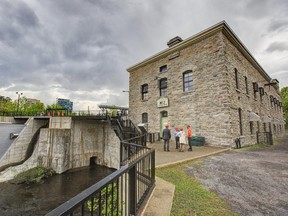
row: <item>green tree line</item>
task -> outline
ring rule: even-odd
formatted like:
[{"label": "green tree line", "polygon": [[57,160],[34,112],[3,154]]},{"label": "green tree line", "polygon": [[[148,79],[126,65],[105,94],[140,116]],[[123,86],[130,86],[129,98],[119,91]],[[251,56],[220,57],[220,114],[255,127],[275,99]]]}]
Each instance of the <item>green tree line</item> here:
[{"label": "green tree line", "polygon": [[62,108],[60,105],[56,104],[49,105],[45,106],[44,103],[40,102],[33,104],[29,104],[27,99],[25,96],[20,98],[19,99],[19,103],[18,100],[12,100],[12,99],[8,97],[0,96],[0,115],[13,115],[17,114],[26,116],[31,115],[40,115],[45,113],[47,108]]}]

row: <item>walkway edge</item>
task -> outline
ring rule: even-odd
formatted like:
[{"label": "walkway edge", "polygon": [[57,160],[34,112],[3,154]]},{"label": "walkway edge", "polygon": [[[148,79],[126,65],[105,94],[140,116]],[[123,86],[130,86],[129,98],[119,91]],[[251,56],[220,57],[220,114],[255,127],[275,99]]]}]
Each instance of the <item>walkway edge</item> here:
[{"label": "walkway edge", "polygon": [[161,168],[169,166],[183,163],[194,160],[206,157],[217,154],[228,151],[232,150],[229,148],[224,148],[226,149],[221,149],[221,150],[210,153],[207,154],[194,157],[193,157],[186,159],[174,162],[169,163],[156,166],[155,168]]},{"label": "walkway edge", "polygon": [[170,215],[171,210],[175,191],[175,185],[162,179],[158,177],[155,178],[156,181],[156,185],[143,210],[141,216],[156,216],[154,215],[161,216],[166,216]]}]

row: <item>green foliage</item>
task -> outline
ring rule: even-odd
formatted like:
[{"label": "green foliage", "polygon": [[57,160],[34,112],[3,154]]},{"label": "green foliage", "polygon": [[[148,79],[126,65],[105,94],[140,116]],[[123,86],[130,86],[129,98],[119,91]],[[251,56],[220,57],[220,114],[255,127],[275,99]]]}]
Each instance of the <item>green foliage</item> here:
[{"label": "green foliage", "polygon": [[27,183],[25,184],[41,183],[43,179],[53,175],[55,175],[56,172],[53,169],[49,168],[45,168],[41,166],[38,166],[36,167],[26,171],[19,174],[12,180],[10,182],[14,184],[20,184]]},{"label": "green foliage", "polygon": [[108,115],[111,117],[116,117],[117,115],[117,109],[110,109]]},{"label": "green foliage", "polygon": [[24,97],[19,98],[19,106],[18,103],[18,99],[13,101],[8,99],[3,99],[2,101],[0,97],[0,114],[3,113],[7,113],[16,114],[16,113],[18,109],[18,114],[27,116],[28,115],[40,115],[40,114],[45,112],[45,105],[42,103],[31,104],[30,107],[28,103],[27,104],[27,99],[24,95]]},{"label": "green foliage", "polygon": [[[199,216],[214,215],[228,216],[237,215],[230,210],[229,206],[214,193],[205,189],[203,186],[192,177],[187,175],[185,172],[182,164],[165,168],[157,169],[156,174],[163,179],[175,185],[175,192],[171,212],[171,216],[186,215],[195,215]],[[192,163],[188,165],[194,165]],[[200,166],[197,163],[196,166]]]},{"label": "green foliage", "polygon": [[[88,201],[87,204],[87,206],[90,212],[99,212],[100,210],[101,214],[98,215],[102,215],[121,216],[122,214],[122,205],[125,203],[118,203],[119,201],[119,192],[117,189],[117,184],[116,182],[112,182],[114,183],[108,185],[108,187],[103,188],[100,193],[101,193],[101,201],[100,199],[102,209],[99,209],[99,199],[98,197],[93,199],[93,207],[92,205],[92,201]],[[116,211],[117,209],[117,203],[118,205],[118,215]],[[113,187],[113,191],[112,189]],[[107,209],[106,207],[107,205]]]},{"label": "green foliage", "polygon": [[61,105],[57,104],[50,104],[52,105],[47,105],[47,109],[59,109],[63,108]]},{"label": "green foliage", "polygon": [[[284,116],[287,124],[288,121],[288,85],[287,87],[283,87],[281,90],[281,94],[280,92],[282,103],[282,107],[283,111],[285,114],[285,116]],[[288,128],[288,123],[287,125],[286,123],[286,128]]]}]

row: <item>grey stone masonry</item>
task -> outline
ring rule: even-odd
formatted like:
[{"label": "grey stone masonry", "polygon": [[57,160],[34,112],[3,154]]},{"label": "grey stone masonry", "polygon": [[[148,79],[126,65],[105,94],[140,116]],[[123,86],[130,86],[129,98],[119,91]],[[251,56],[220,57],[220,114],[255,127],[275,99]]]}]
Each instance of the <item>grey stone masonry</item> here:
[{"label": "grey stone masonry", "polygon": [[[191,125],[193,135],[204,136],[208,145],[221,146],[235,146],[234,140],[240,137],[242,145],[251,145],[256,143],[256,131],[263,131],[269,131],[269,125],[274,136],[281,136],[284,131],[283,111],[279,104],[280,99],[278,86],[267,85],[271,79],[236,36],[224,21],[155,55],[127,69],[130,75],[129,82],[129,116],[134,123],[138,124],[142,122],[142,114],[147,112],[148,116],[147,128],[149,133],[160,133],[163,127],[162,116],[163,111],[168,113],[166,121],[172,130],[175,126],[186,128],[187,123]],[[184,81],[183,73],[188,71],[192,73],[192,89],[188,91],[183,90]],[[159,81],[167,77],[167,96],[160,97],[160,85]],[[253,82],[257,83],[259,87],[264,88],[264,95],[260,97],[259,91],[255,93],[256,97],[254,99]],[[259,116],[260,120],[251,122],[249,118],[249,113],[254,113]],[[144,84],[148,84],[148,92],[143,101],[142,88]],[[168,105],[162,106],[157,105],[158,100],[165,97]],[[270,103],[270,94],[278,100],[278,105]],[[272,121],[265,123],[261,120],[265,115]],[[160,68],[166,64],[167,70],[161,71]],[[235,69],[237,73],[237,88],[236,86]],[[248,91],[246,94],[246,82]],[[240,133],[240,124],[242,128]]]}]

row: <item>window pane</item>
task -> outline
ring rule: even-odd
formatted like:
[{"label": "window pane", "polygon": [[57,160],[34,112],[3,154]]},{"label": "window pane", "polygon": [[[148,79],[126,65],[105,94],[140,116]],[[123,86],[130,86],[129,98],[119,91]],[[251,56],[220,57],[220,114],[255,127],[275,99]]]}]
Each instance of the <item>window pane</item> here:
[{"label": "window pane", "polygon": [[160,81],[160,88],[167,88],[167,79],[163,79],[161,80]]},{"label": "window pane", "polygon": [[183,88],[184,92],[189,91],[193,90],[192,89],[193,84],[192,75],[192,71],[186,71],[188,72],[184,72],[183,75]]},{"label": "window pane", "polygon": [[160,72],[164,72],[167,71],[167,65],[162,65],[164,66],[161,66],[159,70]]},{"label": "window pane", "polygon": [[148,85],[146,84],[142,86],[142,93],[147,93],[148,91]]},{"label": "window pane", "polygon": [[142,123],[148,123],[148,114],[147,113],[143,113],[142,116]]}]

